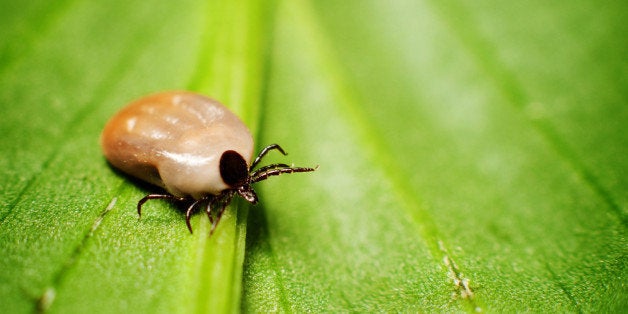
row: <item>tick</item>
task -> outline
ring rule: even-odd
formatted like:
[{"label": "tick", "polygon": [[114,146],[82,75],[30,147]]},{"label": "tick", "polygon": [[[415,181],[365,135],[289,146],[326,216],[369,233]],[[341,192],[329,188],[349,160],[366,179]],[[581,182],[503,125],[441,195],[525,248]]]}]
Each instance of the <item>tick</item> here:
[{"label": "tick", "polygon": [[186,212],[186,224],[192,234],[190,216],[195,209],[203,206],[211,224],[210,235],[214,231],[225,209],[236,194],[253,204],[258,203],[258,198],[251,185],[273,176],[289,173],[313,171],[317,168],[293,167],[279,162],[256,169],[261,159],[270,151],[276,150],[285,155],[285,151],[277,144],[266,146],[253,161],[253,139],[248,129],[238,117],[216,100],[190,92],[164,92],[142,98],[126,106],[108,121],[101,136],[101,145],[105,156],[109,163],[123,172],[164,189],[168,193],[147,195],[138,202],[137,209],[140,218],[143,203],[152,199],[161,199],[189,203]]}]

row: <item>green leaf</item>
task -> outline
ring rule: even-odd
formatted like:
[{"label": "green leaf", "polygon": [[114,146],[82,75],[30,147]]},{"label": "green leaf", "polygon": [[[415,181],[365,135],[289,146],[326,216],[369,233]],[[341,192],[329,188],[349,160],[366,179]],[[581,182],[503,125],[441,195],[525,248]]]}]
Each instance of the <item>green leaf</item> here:
[{"label": "green leaf", "polygon": [[[0,215],[0,302],[7,313],[44,312],[333,312],[450,312],[454,311],[621,312],[628,309],[626,278],[628,194],[628,137],[624,129],[628,118],[627,5],[620,1],[600,3],[576,0],[568,3],[471,1],[330,1],[228,2],[187,0],[161,4],[135,1],[82,2],[68,1],[1,2],[0,23]],[[184,214],[172,203],[153,201],[146,204],[141,220],[137,220],[136,201],[154,189],[114,172],[101,155],[98,136],[107,119],[127,102],[153,92],[176,89],[192,90],[214,97],[231,107],[258,137],[257,147],[277,142],[291,154],[285,157],[273,152],[265,161],[320,167],[315,173],[287,175],[256,184],[261,203],[253,208],[240,200],[231,205],[213,236],[208,237],[208,221],[200,214],[193,216],[194,235],[187,231]]]},{"label": "green leaf", "polygon": [[[616,3],[600,12],[583,3],[552,7],[546,3],[520,4],[434,2],[319,2],[310,8],[302,1],[289,1],[280,9],[267,106],[262,137],[281,142],[299,154],[299,163],[312,159],[322,166],[314,176],[277,180],[263,185],[264,211],[252,210],[245,270],[245,308],[255,311],[444,311],[619,311],[627,307],[624,279],[626,260],[626,135],[622,126],[628,115],[625,104],[626,45],[616,28],[623,23],[625,5]],[[300,191],[293,193],[295,179]]]},{"label": "green leaf", "polygon": [[[147,204],[142,220],[138,221],[135,207],[140,197],[155,189],[138,185],[115,173],[105,162],[99,147],[99,135],[104,124],[113,113],[134,98],[165,89],[187,89],[202,92],[228,103],[255,131],[261,95],[265,45],[272,8],[251,2],[234,4],[188,1],[166,4],[121,1],[102,3],[60,3],[52,9],[47,2],[32,5],[31,11],[16,5],[4,27],[7,40],[2,46],[1,100],[5,117],[2,124],[2,209],[0,213],[2,251],[0,297],[8,312],[28,312],[36,309],[63,312],[122,312],[131,310],[143,312],[226,312],[239,309],[247,208],[233,205],[215,234],[210,239],[208,222],[196,216],[193,222],[196,232],[192,237],[186,230],[184,216],[171,204],[155,202]],[[35,20],[29,28],[17,22]]]}]

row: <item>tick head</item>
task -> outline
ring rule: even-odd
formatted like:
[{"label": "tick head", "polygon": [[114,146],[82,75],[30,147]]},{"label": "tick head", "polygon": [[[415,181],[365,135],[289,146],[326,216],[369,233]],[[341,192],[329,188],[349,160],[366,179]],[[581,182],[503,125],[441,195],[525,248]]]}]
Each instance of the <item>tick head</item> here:
[{"label": "tick head", "polygon": [[224,182],[233,189],[237,189],[242,186],[249,184],[249,173],[247,163],[241,155],[235,151],[231,150],[226,150],[222,155],[220,161],[219,167],[221,176]]},{"label": "tick head", "polygon": [[251,186],[247,184],[248,185],[244,185],[237,188],[236,191],[240,196],[249,202],[254,205],[258,203],[258,198],[255,192],[251,187]]},{"label": "tick head", "polygon": [[220,173],[223,181],[239,194],[242,198],[255,205],[258,201],[257,196],[250,184],[250,178],[247,164],[243,157],[238,153],[232,150],[228,150],[222,154],[220,161]]}]

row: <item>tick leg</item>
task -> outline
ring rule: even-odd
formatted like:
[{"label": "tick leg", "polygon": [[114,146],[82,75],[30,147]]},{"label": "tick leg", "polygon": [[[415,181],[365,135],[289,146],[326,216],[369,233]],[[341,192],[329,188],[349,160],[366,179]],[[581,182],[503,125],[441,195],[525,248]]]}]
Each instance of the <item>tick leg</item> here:
[{"label": "tick leg", "polygon": [[273,150],[277,150],[283,154],[283,155],[287,155],[287,153],[277,144],[271,144],[264,148],[255,159],[251,165],[249,169],[250,170],[251,170],[258,164],[262,157],[264,157],[269,151]]},{"label": "tick leg", "polygon": [[256,170],[250,174],[250,176],[254,176],[259,173],[272,169],[285,168],[290,168],[290,165],[285,164],[281,163],[276,163],[278,164],[273,164],[262,167]]},{"label": "tick leg", "polygon": [[139,217],[141,218],[141,209],[144,203],[152,199],[166,199],[176,201],[183,201],[186,199],[178,197],[170,194],[150,194],[148,195],[147,195],[138,202],[137,209]]},{"label": "tick leg", "polygon": [[255,175],[251,177],[251,183],[260,182],[258,181],[266,180],[268,177],[273,176],[277,176],[286,173],[309,172],[315,171],[318,167],[318,166],[314,168],[301,167],[289,168],[272,169],[259,173],[255,173]]},{"label": "tick leg", "polygon": [[188,208],[186,212],[186,224],[191,234],[192,233],[193,233],[190,221],[192,211],[203,199],[199,200],[195,200]]},{"label": "tick leg", "polygon": [[219,198],[221,207],[217,214],[215,222],[213,222],[210,231],[210,235],[212,235],[222,216],[226,208],[232,199],[233,195],[234,194],[230,193],[226,195]]},{"label": "tick leg", "polygon": [[202,201],[205,201],[206,203],[205,211],[207,215],[210,222],[211,223],[213,223],[212,211],[214,203],[217,197],[213,196],[206,196],[202,198]]}]

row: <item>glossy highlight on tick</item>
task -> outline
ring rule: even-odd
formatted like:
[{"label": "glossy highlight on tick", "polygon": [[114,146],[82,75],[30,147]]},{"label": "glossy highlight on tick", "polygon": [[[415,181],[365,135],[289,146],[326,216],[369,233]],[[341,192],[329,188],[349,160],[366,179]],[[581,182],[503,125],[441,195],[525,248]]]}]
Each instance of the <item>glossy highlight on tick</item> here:
[{"label": "glossy highlight on tick", "polygon": [[186,224],[191,233],[190,217],[194,210],[203,206],[211,224],[210,235],[214,231],[224,211],[236,194],[253,204],[258,203],[258,198],[251,185],[270,177],[287,173],[310,172],[318,168],[296,167],[281,163],[277,163],[257,168],[262,158],[270,151],[276,150],[285,155],[285,151],[277,144],[268,145],[253,159],[253,139],[248,129],[239,118],[216,100],[190,92],[164,92],[142,98],[128,105],[111,118],[105,127],[101,137],[101,145],[106,158],[112,166],[127,174],[164,189],[167,193],[147,195],[138,202],[137,209],[140,216],[143,204],[150,199],[164,199],[189,204],[186,211]]}]

